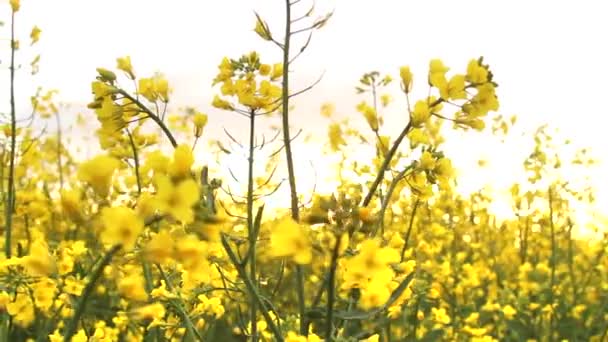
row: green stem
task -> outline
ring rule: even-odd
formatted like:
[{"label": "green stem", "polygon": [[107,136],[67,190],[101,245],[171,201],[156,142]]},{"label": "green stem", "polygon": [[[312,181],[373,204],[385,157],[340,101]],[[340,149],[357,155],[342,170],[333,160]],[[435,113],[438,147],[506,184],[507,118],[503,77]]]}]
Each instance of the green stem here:
[{"label": "green stem", "polygon": [[88,299],[92,293],[97,282],[103,273],[104,268],[109,264],[114,254],[118,252],[122,246],[120,245],[115,245],[105,254],[103,258],[93,271],[90,279],[84,289],[81,297],[76,307],[74,314],[68,324],[64,336],[64,342],[69,342],[74,334],[75,334],[81,317],[83,313]]},{"label": "green stem", "polygon": [[372,199],[377,189],[384,178],[384,174],[389,167],[390,167],[390,163],[397,151],[401,143],[413,127],[411,120],[402,131],[398,137],[393,144],[391,148],[386,155],[376,177],[363,201],[361,206],[364,207],[368,206]]},{"label": "green stem", "polygon": [[140,176],[139,171],[139,161],[137,149],[131,133],[127,128],[127,132],[132,150],[133,151],[134,165],[137,184],[138,190],[138,195],[141,195],[142,188]]},{"label": "green stem", "polygon": [[10,95],[11,117],[10,155],[9,164],[8,187],[7,201],[5,203],[6,220],[5,235],[5,254],[7,259],[11,257],[11,243],[12,225],[13,211],[16,197],[14,179],[16,148],[16,119],[15,96],[15,89],[14,85],[15,73],[15,13],[13,10],[11,18],[11,53],[10,76]]},{"label": "green stem", "polygon": [[408,227],[408,229],[404,238],[404,244],[401,251],[401,255],[400,262],[404,262],[404,257],[408,244],[413,226],[413,224],[416,214],[420,202],[420,198],[416,198],[412,211]]},{"label": "green stem", "polygon": [[339,251],[341,239],[341,235],[337,236],[335,245],[333,249],[331,262],[330,266],[329,275],[327,286],[327,300],[326,319],[325,340],[329,342],[333,340],[333,321],[335,294],[335,278],[337,266],[337,262],[339,257]]},{"label": "green stem", "polygon": [[[255,250],[257,237],[254,230],[254,216],[253,212],[254,180],[253,173],[255,141],[255,111],[251,110],[249,114],[250,124],[248,168],[247,210],[247,222],[249,246],[249,268],[250,276],[253,282],[256,283],[256,265]],[[257,306],[255,301],[250,301],[250,308],[251,338],[253,342],[258,341],[257,330]]]}]

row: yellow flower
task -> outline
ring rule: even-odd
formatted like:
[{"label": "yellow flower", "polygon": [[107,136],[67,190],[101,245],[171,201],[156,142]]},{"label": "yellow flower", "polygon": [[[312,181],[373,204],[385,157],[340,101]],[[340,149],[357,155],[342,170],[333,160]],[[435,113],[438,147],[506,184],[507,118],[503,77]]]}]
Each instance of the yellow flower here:
[{"label": "yellow flower", "polygon": [[156,197],[159,210],[170,215],[184,224],[188,224],[194,222],[194,214],[192,206],[200,199],[198,184],[193,179],[189,178],[175,184],[166,176],[159,175],[156,179],[156,184],[157,192]]},{"label": "yellow flower", "polygon": [[144,225],[143,219],[138,216],[133,209],[126,207],[119,206],[117,207],[105,207],[102,211],[101,218],[104,228],[104,230],[101,237],[104,243],[113,245],[117,244],[121,244],[126,251],[130,250],[134,247],[139,234],[143,231]]},{"label": "yellow flower", "polygon": [[276,223],[272,230],[272,233],[270,237],[270,254],[275,257],[287,257],[292,258],[297,264],[307,264],[311,262],[312,258],[312,247],[306,231],[303,226],[299,224],[289,217],[285,217]]},{"label": "yellow flower", "polygon": [[30,35],[31,41],[31,45],[36,44],[34,43],[38,42],[41,31],[41,30],[38,26],[34,26],[31,31]]},{"label": "yellow flower", "polygon": [[402,82],[403,89],[405,93],[409,93],[411,91],[413,82],[413,75],[411,71],[410,70],[409,66],[404,66],[400,68],[400,75]]},{"label": "yellow flower", "polygon": [[69,216],[73,220],[78,221],[82,218],[81,213],[81,208],[82,204],[81,198],[81,194],[79,190],[62,190],[60,199],[61,205],[63,212]]},{"label": "yellow flower", "polygon": [[165,308],[162,303],[158,302],[139,307],[135,309],[131,312],[135,320],[160,320],[164,317],[166,312]]},{"label": "yellow flower", "polygon": [[450,323],[451,319],[444,308],[436,309],[438,308],[432,308],[433,319],[438,323],[444,324],[446,325]]},{"label": "yellow flower", "polygon": [[332,103],[326,102],[328,103],[323,103],[321,107],[321,115],[328,118],[332,116],[332,115],[335,111],[335,107]]},{"label": "yellow flower", "polygon": [[277,63],[273,65],[273,69],[271,75],[271,80],[276,80],[282,77],[283,75],[283,64],[281,63]]},{"label": "yellow flower", "polygon": [[222,99],[217,95],[215,95],[211,105],[219,109],[229,110],[233,110],[235,108],[227,101]]},{"label": "yellow flower", "polygon": [[56,271],[56,266],[55,261],[49,252],[48,245],[42,240],[36,240],[31,244],[29,255],[23,257],[20,263],[23,265],[27,272],[33,276],[47,276]]},{"label": "yellow flower", "polygon": [[135,79],[134,72],[133,74],[133,69],[130,56],[124,56],[126,57],[121,57],[117,58],[117,67],[118,69],[123,71],[128,74],[131,79]]},{"label": "yellow flower", "polygon": [[445,66],[441,60],[437,59],[430,60],[429,75],[429,82],[431,85],[441,89],[443,87],[447,84],[447,80],[445,75],[449,68]]},{"label": "yellow flower", "polygon": [[330,145],[333,151],[338,151],[342,145],[346,145],[340,125],[337,123],[332,123],[334,124],[330,124],[328,133]]},{"label": "yellow flower", "polygon": [[469,83],[479,84],[487,82],[488,76],[488,71],[485,67],[481,66],[478,60],[472,59],[468,64],[467,68],[467,72],[466,79]]},{"label": "yellow flower", "polygon": [[414,110],[412,111],[410,119],[413,127],[418,128],[422,126],[429,118],[431,115],[431,113],[428,102],[420,99],[414,106]]},{"label": "yellow flower", "polygon": [[130,274],[120,279],[117,286],[120,294],[127,299],[131,300],[140,301],[145,301],[148,297],[148,296],[144,287],[144,280],[142,276],[136,273],[130,273]]},{"label": "yellow flower", "polygon": [[517,312],[511,305],[507,305],[502,308],[502,311],[506,319],[510,320],[513,319]]},{"label": "yellow flower", "polygon": [[441,93],[441,97],[447,99],[464,99],[468,97],[465,91],[465,75],[454,75],[447,84],[447,88],[440,89]]},{"label": "yellow flower", "polygon": [[111,183],[112,177],[116,169],[119,167],[120,163],[117,159],[104,155],[100,155],[92,159],[81,164],[78,170],[78,178],[91,186],[96,193],[103,197],[108,195]]},{"label": "yellow flower", "polygon": [[153,236],[147,244],[145,250],[145,255],[148,259],[154,263],[161,264],[165,262],[172,256],[173,250],[173,238],[170,233],[165,230],[162,230],[157,234]]},{"label": "yellow flower", "polygon": [[261,38],[268,41],[272,39],[272,36],[268,26],[261,18],[256,12],[256,22],[254,30]]},{"label": "yellow flower", "polygon": [[362,207],[357,210],[357,212],[358,216],[361,221],[365,223],[369,223],[374,221],[375,219],[371,209],[366,207]]},{"label": "yellow flower", "polygon": [[208,116],[205,114],[201,113],[197,113],[192,117],[195,128],[195,134],[194,132],[195,137],[199,137],[202,135],[203,129],[206,125],[208,120]]},{"label": "yellow flower", "polygon": [[436,163],[435,159],[431,153],[427,151],[426,151],[424,152],[423,152],[420,158],[420,167],[425,170],[431,170],[435,168]]},{"label": "yellow flower", "polygon": [[20,0],[11,0],[9,1],[12,11],[15,12],[19,11],[20,7]]},{"label": "yellow flower", "polygon": [[378,121],[377,114],[374,108],[370,106],[366,103],[362,102],[357,105],[357,110],[361,113],[362,113],[371,129],[374,131],[377,131],[379,127],[378,126]]},{"label": "yellow flower", "polygon": [[184,144],[180,144],[174,151],[173,159],[168,168],[169,173],[174,179],[178,179],[183,178],[189,175],[192,166],[194,162],[194,158],[190,146]]}]

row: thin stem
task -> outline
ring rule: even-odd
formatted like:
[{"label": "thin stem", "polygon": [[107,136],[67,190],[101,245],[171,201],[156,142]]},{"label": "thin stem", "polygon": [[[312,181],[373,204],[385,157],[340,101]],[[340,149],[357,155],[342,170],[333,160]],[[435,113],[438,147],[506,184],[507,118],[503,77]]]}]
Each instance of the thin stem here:
[{"label": "thin stem", "polygon": [[421,200],[417,197],[413,207],[410,219],[408,229],[406,233],[406,235],[404,239],[404,244],[401,251],[401,255],[400,262],[403,262],[405,254],[410,237],[411,232],[413,227],[413,224],[420,201]]},{"label": "thin stem", "polygon": [[326,318],[325,341],[332,341],[333,327],[333,309],[335,298],[335,278],[339,253],[341,238],[340,234],[337,238],[335,245],[333,249],[327,285],[327,301]]},{"label": "thin stem", "polygon": [[10,95],[11,117],[10,155],[9,160],[8,189],[7,200],[5,204],[6,219],[5,236],[5,254],[7,259],[11,257],[11,240],[13,212],[16,194],[15,189],[14,179],[16,147],[16,119],[15,96],[15,88],[14,84],[15,72],[15,13],[13,10],[11,17],[11,53],[10,76]]},{"label": "thin stem", "polygon": [[108,251],[92,273],[91,277],[84,289],[77,305],[73,316],[68,324],[64,336],[64,342],[69,342],[76,332],[78,324],[83,313],[88,299],[93,292],[97,282],[103,273],[104,269],[110,262],[115,253],[119,251],[122,246],[120,244],[114,246]]},{"label": "thin stem", "polygon": [[138,191],[138,195],[141,195],[142,188],[140,176],[139,171],[139,161],[137,149],[131,133],[127,128],[127,132],[132,150],[133,151],[134,165],[137,184]]},{"label": "thin stem", "polygon": [[286,0],[286,24],[285,39],[283,51],[283,68],[282,91],[282,122],[283,138],[285,146],[291,200],[291,215],[294,220],[299,221],[299,213],[297,193],[295,179],[295,171],[294,171],[289,128],[289,61],[290,51],[291,29],[291,4],[289,0]]},{"label": "thin stem", "polygon": [[[285,30],[285,34],[283,48],[283,63],[282,96],[282,127],[285,150],[291,201],[291,216],[297,222],[299,222],[299,210],[294,167],[291,146],[291,141],[289,129],[289,101],[291,96],[289,94],[289,70],[290,56],[291,24],[291,8],[292,4],[289,0],[285,0],[286,7]],[[300,335],[307,336],[306,321],[306,313],[304,291],[304,273],[301,265],[296,265],[296,277],[298,302],[300,323]]]},{"label": "thin stem", "polygon": [[[255,284],[256,280],[256,267],[255,252],[256,238],[254,230],[253,197],[254,197],[253,188],[254,183],[253,174],[254,155],[255,145],[255,114],[252,109],[249,116],[250,120],[249,152],[248,161],[248,179],[247,202],[247,221],[249,245],[250,250],[248,254],[250,258],[249,263],[249,270],[251,279]],[[251,301],[250,306],[251,340],[255,342],[258,340],[257,331],[257,306],[255,301]]]}]

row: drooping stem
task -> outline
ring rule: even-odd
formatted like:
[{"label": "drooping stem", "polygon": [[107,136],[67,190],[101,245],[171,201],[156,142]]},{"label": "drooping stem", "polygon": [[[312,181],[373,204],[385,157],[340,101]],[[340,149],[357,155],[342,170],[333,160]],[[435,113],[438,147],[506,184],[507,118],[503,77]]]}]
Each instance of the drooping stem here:
[{"label": "drooping stem", "polygon": [[384,174],[389,167],[391,162],[399,147],[401,143],[413,127],[410,121],[402,131],[384,158],[383,164],[381,166],[376,177],[362,203],[361,207],[366,207],[371,201],[377,189],[384,178]]},{"label": "drooping stem", "polygon": [[5,203],[6,224],[5,229],[5,254],[7,259],[11,257],[11,242],[13,211],[16,197],[14,179],[16,151],[16,124],[15,91],[14,83],[15,73],[15,13],[13,10],[11,18],[11,51],[10,74],[10,110],[11,120],[9,168],[8,180],[7,199]]},{"label": "drooping stem", "polygon": [[169,140],[173,147],[177,147],[177,142],[170,130],[158,115],[154,113],[142,103],[137,99],[132,96],[125,91],[121,89],[118,94],[120,94],[132,102],[143,112],[148,115],[148,117],[154,121],[160,128]]}]

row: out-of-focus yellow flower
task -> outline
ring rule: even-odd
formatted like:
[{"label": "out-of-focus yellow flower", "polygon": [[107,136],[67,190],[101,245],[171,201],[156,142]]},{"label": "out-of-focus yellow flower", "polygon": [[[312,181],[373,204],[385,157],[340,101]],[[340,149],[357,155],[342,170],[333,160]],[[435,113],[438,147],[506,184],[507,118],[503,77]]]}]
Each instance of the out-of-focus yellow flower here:
[{"label": "out-of-focus yellow flower", "polygon": [[107,207],[102,210],[101,218],[104,228],[102,235],[102,239],[104,243],[113,245],[117,244],[121,244],[125,250],[132,250],[139,235],[143,231],[144,225],[143,219],[137,215],[133,209],[126,207],[119,206],[117,207]]},{"label": "out-of-focus yellow flower", "polygon": [[146,291],[144,287],[144,280],[142,276],[136,273],[132,273],[127,275],[119,280],[117,285],[119,293],[124,297],[130,300],[139,301],[145,301],[148,297]]},{"label": "out-of-focus yellow flower", "polygon": [[356,109],[361,113],[362,113],[371,129],[374,131],[377,131],[379,127],[378,126],[379,124],[377,115],[376,110],[365,102],[362,102],[358,104]]},{"label": "out-of-focus yellow flower", "polygon": [[346,145],[346,143],[343,137],[341,126],[337,123],[332,123],[329,127],[328,135],[331,149],[334,151],[338,151],[342,145]]},{"label": "out-of-focus yellow flower", "polygon": [[400,68],[400,75],[404,92],[407,93],[411,92],[413,81],[413,75],[409,67],[410,66],[404,66]]},{"label": "out-of-focus yellow flower", "polygon": [[485,67],[481,66],[477,59],[473,59],[469,61],[467,68],[466,80],[471,83],[477,84],[481,84],[487,82],[488,78],[488,71]]},{"label": "out-of-focus yellow flower", "polygon": [[28,255],[22,258],[21,263],[29,274],[33,276],[47,276],[56,271],[56,266],[54,258],[50,254],[47,243],[42,240],[35,240],[30,247],[30,251]]},{"label": "out-of-focus yellow flower", "polygon": [[96,193],[103,197],[108,195],[111,183],[112,177],[116,169],[119,167],[120,163],[117,159],[104,155],[100,155],[92,159],[81,164],[78,170],[78,178],[91,186]]},{"label": "out-of-focus yellow flower", "polygon": [[19,11],[20,7],[20,0],[11,0],[9,1],[12,11],[15,12]]},{"label": "out-of-focus yellow flower", "polygon": [[173,238],[170,233],[165,230],[161,230],[158,234],[154,235],[146,245],[145,250],[145,255],[148,259],[154,263],[161,264],[167,261],[171,257],[173,253],[174,243]]},{"label": "out-of-focus yellow flower", "polygon": [[275,257],[287,257],[292,258],[297,264],[307,264],[311,262],[312,258],[312,247],[306,231],[303,226],[297,223],[289,217],[285,217],[276,223],[272,230],[272,233],[270,237],[270,254]]},{"label": "out-of-focus yellow flower", "polygon": [[200,113],[196,113],[193,117],[193,121],[195,128],[195,129],[194,133],[195,137],[200,137],[202,134],[203,130],[206,125],[208,120],[208,116],[206,114]]},{"label": "out-of-focus yellow flower", "polygon": [[276,80],[282,77],[283,75],[283,64],[281,63],[277,63],[273,65],[273,67],[271,75],[271,80]]},{"label": "out-of-focus yellow flower", "polygon": [[200,191],[197,183],[193,179],[188,178],[175,184],[166,176],[159,175],[155,181],[157,189],[156,197],[158,208],[161,212],[166,213],[170,215],[184,224],[188,224],[194,222],[194,214],[192,206],[200,199]]},{"label": "out-of-focus yellow flower", "polygon": [[440,89],[446,86],[447,80],[445,75],[449,68],[444,65],[440,59],[434,59],[430,61],[429,70],[429,81],[430,85],[434,86]]},{"label": "out-of-focus yellow flower", "polygon": [[431,310],[433,315],[433,319],[438,323],[448,325],[451,321],[451,319],[444,308],[432,308]]},{"label": "out-of-focus yellow flower", "polygon": [[128,74],[131,79],[135,79],[135,75],[134,74],[130,56],[124,56],[126,57],[121,57],[117,58],[117,67],[118,69],[123,71]]},{"label": "out-of-focus yellow flower", "polygon": [[166,312],[165,308],[162,303],[158,302],[139,307],[131,311],[133,318],[137,320],[159,320],[164,317]]},{"label": "out-of-focus yellow flower", "polygon": [[412,121],[412,126],[416,128],[420,127],[428,120],[431,115],[431,111],[427,102],[428,101],[420,100],[415,103],[413,112],[412,110],[410,121]]},{"label": "out-of-focus yellow flower", "polygon": [[31,41],[31,45],[32,45],[39,41],[39,37],[41,32],[41,30],[38,26],[34,26],[31,31],[30,35]]},{"label": "out-of-focus yellow flower", "polygon": [[502,308],[502,311],[506,319],[510,320],[514,318],[517,313],[517,311],[510,305],[508,304]]},{"label": "out-of-focus yellow flower", "polygon": [[169,165],[168,171],[172,178],[177,179],[184,178],[190,174],[191,168],[194,162],[194,158],[190,146],[183,144],[174,149],[173,159]]},{"label": "out-of-focus yellow flower", "polygon": [[261,64],[259,68],[259,71],[260,75],[264,76],[268,76],[272,70],[272,67],[268,64]]},{"label": "out-of-focus yellow flower", "polygon": [[211,105],[219,109],[228,110],[232,110],[235,108],[227,101],[222,99],[217,95],[215,95]]},{"label": "out-of-focus yellow flower", "polygon": [[255,32],[263,39],[268,41],[272,39],[272,36],[269,28],[267,24],[262,20],[260,16],[256,14],[256,23],[254,29]]}]

